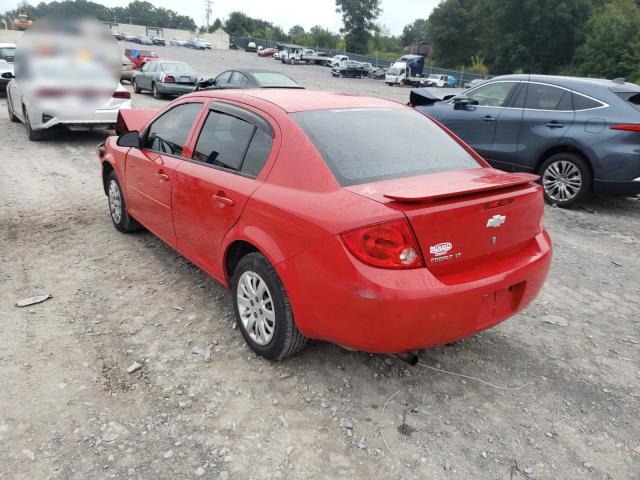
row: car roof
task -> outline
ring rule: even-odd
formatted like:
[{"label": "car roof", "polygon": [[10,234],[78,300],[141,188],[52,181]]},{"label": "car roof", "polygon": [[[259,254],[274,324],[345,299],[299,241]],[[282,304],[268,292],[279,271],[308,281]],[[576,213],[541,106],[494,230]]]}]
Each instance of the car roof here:
[{"label": "car roof", "polygon": [[623,83],[607,79],[597,78],[592,78],[568,76],[542,75],[515,74],[513,75],[506,75],[492,78],[491,80],[503,80],[526,81],[549,83],[567,87],[572,86],[584,86],[588,87],[599,86],[614,89],[618,88],[622,86],[640,88],[636,85],[628,82]]},{"label": "car roof", "polygon": [[335,93],[297,89],[239,89],[237,90],[223,90],[203,91],[193,95],[203,94],[210,97],[225,98],[245,103],[249,103],[254,99],[262,100],[270,103],[289,113],[315,110],[338,109],[379,108],[402,108],[403,106],[399,103],[379,98],[340,93]]}]

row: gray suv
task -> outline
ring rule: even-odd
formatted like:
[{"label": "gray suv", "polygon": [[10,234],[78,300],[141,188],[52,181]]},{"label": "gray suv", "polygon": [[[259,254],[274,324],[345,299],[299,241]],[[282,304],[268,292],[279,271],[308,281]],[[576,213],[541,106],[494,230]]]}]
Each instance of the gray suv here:
[{"label": "gray suv", "polygon": [[610,80],[534,75],[508,75],[494,78],[457,96],[437,102],[427,91],[413,90],[410,102],[419,110],[435,118],[461,137],[496,168],[509,171],[528,171],[540,174],[547,201],[566,208],[594,193],[631,196],[640,194],[640,86],[626,82],[622,79]]}]

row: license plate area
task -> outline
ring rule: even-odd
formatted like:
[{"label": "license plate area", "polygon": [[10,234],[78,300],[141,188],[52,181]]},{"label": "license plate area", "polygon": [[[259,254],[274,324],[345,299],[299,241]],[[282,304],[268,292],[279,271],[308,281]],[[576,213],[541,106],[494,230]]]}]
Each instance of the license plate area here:
[{"label": "license plate area", "polygon": [[517,310],[522,300],[526,285],[526,282],[522,282],[512,285],[506,288],[483,294],[478,320],[477,327],[479,329],[487,328]]}]

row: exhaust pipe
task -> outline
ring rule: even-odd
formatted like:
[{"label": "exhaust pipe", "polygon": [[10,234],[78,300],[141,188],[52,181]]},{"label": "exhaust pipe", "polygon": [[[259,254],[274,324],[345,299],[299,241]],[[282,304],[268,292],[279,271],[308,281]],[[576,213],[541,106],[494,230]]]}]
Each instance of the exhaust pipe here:
[{"label": "exhaust pipe", "polygon": [[403,352],[401,353],[397,353],[392,356],[394,356],[404,361],[410,365],[412,366],[416,366],[419,361],[419,356],[414,352]]}]

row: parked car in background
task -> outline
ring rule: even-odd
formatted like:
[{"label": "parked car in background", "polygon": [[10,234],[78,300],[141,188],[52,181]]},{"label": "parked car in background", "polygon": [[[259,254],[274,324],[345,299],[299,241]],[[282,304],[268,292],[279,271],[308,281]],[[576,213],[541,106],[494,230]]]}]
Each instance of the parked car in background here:
[{"label": "parked car in background", "polygon": [[97,148],[108,209],[115,229],[129,233],[143,226],[231,290],[235,320],[247,344],[255,353],[271,360],[281,360],[302,350],[308,338],[332,342],[350,349],[381,353],[398,353],[450,343],[499,324],[531,303],[543,286],[551,261],[552,243],[543,225],[543,197],[535,175],[506,173],[490,168],[484,160],[428,117],[396,102],[352,95],[271,89],[246,92],[222,91],[202,92],[177,99],[161,111],[135,110],[121,113],[119,136],[111,136]]},{"label": "parked car in background", "polygon": [[235,50],[239,50],[239,48],[237,44],[232,43],[230,44],[229,45],[229,49]]},{"label": "parked car in background", "polygon": [[191,39],[187,41],[185,46],[188,48],[193,49],[200,50],[204,50],[207,48],[206,47],[203,43],[196,39]]},{"label": "parked car in background", "polygon": [[[13,76],[14,71],[14,67],[13,67],[16,49],[16,45],[13,43],[0,43],[0,93],[6,92],[7,86]],[[3,73],[8,75],[3,77]]]},{"label": "parked car in background", "polygon": [[606,194],[631,196],[640,194],[640,163],[638,154],[640,142],[640,86],[626,82],[622,79],[614,80],[536,75],[508,75],[491,79],[456,97],[443,101],[424,100],[428,105],[416,106],[417,109],[439,120],[474,148],[491,164],[504,170],[533,172],[540,175],[547,201],[562,207],[569,207],[587,198],[592,192]]},{"label": "parked car in background", "polygon": [[131,81],[134,72],[136,71],[135,66],[131,60],[124,55],[122,58],[121,81],[126,80]]},{"label": "parked car in background", "polygon": [[207,49],[212,49],[211,43],[203,39],[199,39],[199,42]]},{"label": "parked car in background", "polygon": [[428,87],[432,87],[455,88],[459,85],[456,77],[450,75],[434,74],[430,74],[425,80],[423,84]]},{"label": "parked car in background", "polygon": [[487,80],[483,79],[474,79],[468,82],[465,82],[464,87],[465,88],[472,88],[481,84],[485,82]]},{"label": "parked car in background", "polygon": [[261,69],[256,69],[245,68],[239,69],[227,70],[216,77],[205,80],[198,83],[196,90],[227,89],[273,88],[302,89],[305,88],[290,77],[279,72]]},{"label": "parked car in background", "polygon": [[116,40],[122,40],[124,39],[124,35],[120,32],[117,30],[115,30],[111,29],[111,32]]},{"label": "parked car in background", "polygon": [[199,74],[190,66],[186,63],[182,62],[168,61],[161,60],[145,64],[140,70],[135,72],[131,80],[132,85],[135,93],[140,93],[144,90],[150,91],[155,98],[159,99],[166,95],[180,95],[193,92],[197,82],[200,78]]},{"label": "parked car in background", "polygon": [[152,45],[154,44],[151,38],[145,35],[137,35],[139,36],[135,37],[134,42],[143,45]]},{"label": "parked car in background", "polygon": [[349,60],[349,57],[345,55],[335,55],[327,60],[327,66],[331,67],[332,68],[339,65],[341,63]]},{"label": "parked car in background", "polygon": [[187,41],[179,38],[177,37],[173,37],[170,41],[170,45],[173,46],[182,46],[182,47],[186,46]]},{"label": "parked car in background", "polygon": [[134,65],[137,70],[146,63],[158,60],[158,56],[156,52],[149,50],[135,48],[133,49],[125,49],[125,55]]},{"label": "parked car in background", "polygon": [[245,52],[249,52],[256,53],[257,51],[257,47],[255,42],[249,42],[245,48]]},{"label": "parked car in background", "polygon": [[124,40],[136,43],[136,36],[127,33],[123,33],[123,38]]},{"label": "parked car in background", "polygon": [[332,76],[342,78],[342,77],[359,78],[365,78],[368,74],[368,69],[358,62],[354,61],[345,61],[331,68],[331,72]]},{"label": "parked car in background", "polygon": [[258,53],[259,56],[264,57],[268,57],[273,56],[276,52],[277,54],[277,49],[275,48],[267,48],[260,50]]},{"label": "parked car in background", "polygon": [[160,36],[156,35],[151,37],[151,40],[154,45],[165,46],[166,46],[166,44],[165,39]]}]

